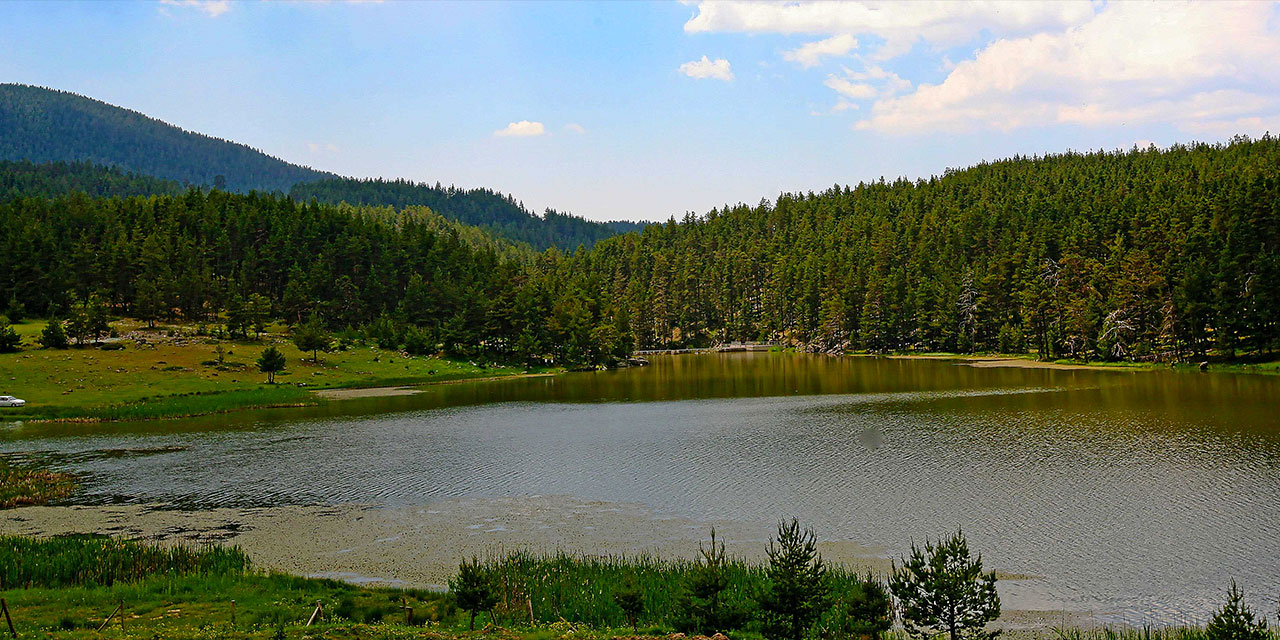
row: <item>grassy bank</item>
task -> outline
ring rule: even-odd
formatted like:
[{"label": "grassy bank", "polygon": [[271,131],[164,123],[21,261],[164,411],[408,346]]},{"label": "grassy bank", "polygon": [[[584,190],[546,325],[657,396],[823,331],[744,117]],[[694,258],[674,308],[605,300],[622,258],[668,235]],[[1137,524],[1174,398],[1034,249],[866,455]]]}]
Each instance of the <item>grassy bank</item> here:
[{"label": "grassy bank", "polygon": [[[25,409],[0,409],[0,420],[69,419],[116,420],[145,419],[207,414],[249,408],[308,405],[325,401],[309,391],[315,389],[405,385],[521,374],[524,370],[512,367],[488,367],[436,357],[412,356],[361,345],[321,355],[315,363],[311,353],[301,353],[277,327],[257,341],[227,341],[199,335],[196,326],[165,326],[149,330],[135,322],[123,321],[114,324],[124,349],[108,350],[92,347],[51,350],[38,348],[36,341],[45,323],[32,321],[15,326],[24,339],[23,352],[0,355],[0,392],[28,400]],[[269,345],[279,348],[287,359],[287,370],[277,375],[277,385],[267,385],[255,362],[260,354]]]},{"label": "grassy bank", "polygon": [[[255,571],[239,549],[224,547],[167,547],[150,543],[86,537],[41,539],[0,536],[0,597],[6,601],[19,638],[255,638],[277,640],[288,638],[382,638],[443,640],[476,636],[467,632],[467,617],[450,594],[430,591],[363,587],[347,583]],[[634,635],[612,595],[627,585],[637,586],[645,603],[639,637],[669,637],[676,631],[672,615],[693,563],[642,557],[602,557],[517,553],[494,556],[482,562],[483,571],[500,596],[492,614],[481,614],[482,636],[507,640],[600,639]],[[1005,635],[1042,640],[1211,640],[1201,628],[1065,628],[1007,631]],[[763,568],[733,560],[728,566],[727,604],[749,597],[765,586]],[[842,596],[859,587],[864,579],[836,568],[831,580],[834,593]],[[815,639],[842,640],[859,637],[817,628]],[[753,640],[763,636],[750,625],[730,636]],[[901,631],[890,631],[884,640],[908,640]],[[314,625],[306,625],[320,603],[322,612]]]}]

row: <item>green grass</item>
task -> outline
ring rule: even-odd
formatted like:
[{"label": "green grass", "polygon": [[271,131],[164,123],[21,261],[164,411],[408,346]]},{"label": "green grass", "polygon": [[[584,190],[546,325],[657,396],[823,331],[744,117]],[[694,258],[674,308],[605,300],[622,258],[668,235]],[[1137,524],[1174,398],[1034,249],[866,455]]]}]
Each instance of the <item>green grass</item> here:
[{"label": "green grass", "polygon": [[250,565],[247,555],[235,547],[210,546],[201,548],[180,545],[168,547],[123,539],[91,536],[77,536],[39,539],[22,536],[0,536],[0,584],[10,587],[33,588],[85,587],[110,586],[117,583],[132,582],[159,575],[170,577],[191,575],[208,576],[240,575],[246,572]]},{"label": "green grass", "polygon": [[[627,618],[613,599],[613,593],[629,580],[634,580],[644,599],[645,609],[638,621],[643,626],[674,628],[679,614],[678,599],[695,565],[694,561],[681,559],[666,560],[650,556],[592,556],[561,553],[547,554],[518,551],[488,558],[481,564],[499,590],[498,618],[528,623],[531,604],[534,623],[552,623],[562,619],[601,628],[620,628],[628,625]],[[765,586],[765,568],[731,558],[727,567],[728,586],[725,601],[751,607],[752,600]],[[831,567],[832,588],[835,594],[849,593],[868,579],[839,566]]]},{"label": "green grass", "polygon": [[[15,325],[24,340],[23,352],[0,355],[0,392],[28,400],[25,408],[0,410],[0,420],[77,419],[112,420],[145,419],[205,414],[250,408],[322,403],[310,389],[407,385],[522,374],[525,370],[513,367],[490,367],[435,357],[412,356],[365,346],[356,346],[344,351],[320,354],[319,362],[312,361],[312,353],[300,353],[283,333],[265,333],[260,340],[226,341],[198,335],[196,327],[174,325],[149,330],[134,321],[119,321],[112,326],[127,337],[124,350],[102,350],[89,347],[64,350],[42,350],[34,343],[44,326],[43,320]],[[288,369],[277,376],[277,385],[268,385],[256,366],[258,355],[271,344],[286,355]]]},{"label": "green grass", "polygon": [[23,506],[45,505],[67,497],[74,491],[76,484],[74,477],[69,474],[56,472],[21,464],[14,464],[5,456],[0,456],[0,509],[5,509]]}]

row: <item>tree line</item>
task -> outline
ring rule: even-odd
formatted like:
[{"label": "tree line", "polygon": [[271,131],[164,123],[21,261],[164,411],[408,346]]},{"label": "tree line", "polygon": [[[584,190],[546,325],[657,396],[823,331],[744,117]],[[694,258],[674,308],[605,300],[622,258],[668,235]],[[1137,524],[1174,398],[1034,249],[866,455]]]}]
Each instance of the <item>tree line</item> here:
[{"label": "tree line", "polygon": [[539,250],[555,247],[572,251],[580,246],[589,247],[606,238],[643,228],[644,223],[626,222],[595,222],[548,208],[540,218],[511,196],[484,188],[464,189],[452,186],[432,185],[405,180],[334,178],[296,184],[289,190],[290,196],[302,201],[314,198],[321,202],[373,206],[389,206],[396,209],[424,205],[446,218],[482,228],[510,241],[525,243]]},{"label": "tree line", "polygon": [[589,249],[535,252],[417,206],[402,208],[334,205],[258,193],[240,194],[192,189],[178,195],[112,197],[21,195],[0,203],[0,309],[12,315],[65,316],[102,304],[110,314],[201,323],[227,322],[237,334],[247,311],[297,324],[314,317],[330,330],[350,332],[384,347],[497,361],[607,364],[637,349],[703,346],[734,340],[765,340],[817,351],[920,351],[1036,353],[1045,358],[1157,360],[1275,355],[1280,338],[1280,141],[1268,136],[1222,144],[1013,158],[923,180],[868,183],[722,208],[606,239]]},{"label": "tree line", "polygon": [[1161,360],[1274,353],[1280,345],[1280,140],[1269,136],[1256,140],[1237,138],[1229,143],[1012,158],[917,181],[881,181],[802,194],[782,194],[774,202],[724,207],[601,242],[593,251],[576,253],[559,266],[562,278],[579,284],[588,298],[607,300],[626,316],[633,343],[644,348],[695,346],[734,340],[768,340],[821,351],[915,351],[1037,353],[1046,358]]}]

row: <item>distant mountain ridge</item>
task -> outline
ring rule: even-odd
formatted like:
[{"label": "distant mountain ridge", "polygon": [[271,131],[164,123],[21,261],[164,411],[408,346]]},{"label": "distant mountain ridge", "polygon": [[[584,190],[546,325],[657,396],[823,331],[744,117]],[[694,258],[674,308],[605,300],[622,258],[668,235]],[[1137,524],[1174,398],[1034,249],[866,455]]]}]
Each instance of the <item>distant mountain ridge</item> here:
[{"label": "distant mountain ridge", "polygon": [[189,131],[134,111],[69,92],[20,84],[0,84],[0,160],[27,160],[33,162],[91,162],[185,184],[215,186],[240,193],[252,190],[286,192],[297,182],[335,177],[334,174],[292,164],[245,145]]},{"label": "distant mountain ridge", "polygon": [[[543,217],[533,214],[511,196],[487,189],[460,189],[403,180],[359,180],[287,162],[242,144],[192,132],[131,110],[69,92],[20,84],[0,84],[0,161],[8,161],[9,192],[29,191],[37,181],[47,197],[76,190],[95,195],[164,195],[186,186],[212,187],[242,193],[253,190],[284,193],[304,202],[313,198],[325,203],[394,207],[426,206],[448,219],[484,229],[504,239],[527,244],[539,250],[554,247],[569,251],[645,226],[634,222],[596,222],[548,209]],[[103,165],[120,171],[114,175],[91,165]]]},{"label": "distant mountain ridge", "polygon": [[314,198],[320,202],[335,204],[345,202],[352,205],[389,206],[399,209],[410,206],[426,206],[449,219],[484,228],[510,240],[526,243],[538,249],[554,246],[570,251],[581,245],[589,247],[601,240],[618,234],[641,229],[645,223],[627,222],[597,222],[547,209],[542,217],[535,215],[512,197],[485,188],[465,189],[403,180],[333,178],[294,185],[289,194],[297,200],[306,201]]}]

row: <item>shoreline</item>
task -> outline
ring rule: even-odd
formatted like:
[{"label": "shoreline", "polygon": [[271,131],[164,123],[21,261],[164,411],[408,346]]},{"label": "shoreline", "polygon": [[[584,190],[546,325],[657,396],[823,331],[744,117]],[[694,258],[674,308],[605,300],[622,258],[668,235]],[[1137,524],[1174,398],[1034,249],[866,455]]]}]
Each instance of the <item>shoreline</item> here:
[{"label": "shoreline", "polygon": [[[340,505],[283,506],[181,510],[165,504],[25,507],[0,511],[0,535],[51,537],[72,534],[95,534],[176,544],[235,544],[247,552],[257,568],[306,577],[335,579],[357,585],[443,590],[463,557],[505,554],[517,550],[578,555],[646,555],[663,558],[695,559],[713,527],[731,554],[753,562],[767,562],[766,547],[774,526],[733,521],[701,521],[655,513],[643,505],[586,500],[567,496],[528,496],[524,497],[448,499],[416,506]],[[1042,578],[997,570],[1007,607],[999,622],[1005,629],[1035,633],[1066,624],[1083,627],[1098,623],[1089,612],[1054,608],[1053,602],[1037,596]],[[826,561],[883,576],[890,568],[891,557],[883,549],[849,540],[822,540],[817,544]]]}]

